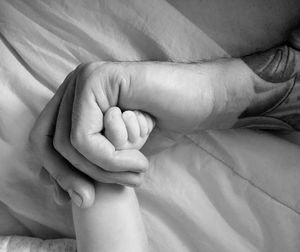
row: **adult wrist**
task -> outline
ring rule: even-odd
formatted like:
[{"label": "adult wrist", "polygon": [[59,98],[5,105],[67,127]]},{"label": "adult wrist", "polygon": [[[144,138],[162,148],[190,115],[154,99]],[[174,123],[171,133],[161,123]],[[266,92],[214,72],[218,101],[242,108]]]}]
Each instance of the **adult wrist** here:
[{"label": "adult wrist", "polygon": [[203,64],[209,64],[203,69],[204,73],[206,70],[211,78],[210,82],[212,86],[213,100],[213,109],[211,115],[206,122],[203,123],[203,129],[225,129],[232,128],[239,116],[249,105],[254,96],[254,82],[256,77],[248,66],[239,58],[235,58],[231,59],[222,59],[212,62]]}]

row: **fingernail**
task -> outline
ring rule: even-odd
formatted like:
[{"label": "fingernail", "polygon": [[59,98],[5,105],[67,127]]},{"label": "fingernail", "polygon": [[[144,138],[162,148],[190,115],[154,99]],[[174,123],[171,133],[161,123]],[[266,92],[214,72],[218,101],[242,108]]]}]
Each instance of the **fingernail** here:
[{"label": "fingernail", "polygon": [[69,188],[68,192],[70,196],[73,203],[79,207],[81,207],[83,202],[83,200],[81,196],[76,192],[70,189]]}]

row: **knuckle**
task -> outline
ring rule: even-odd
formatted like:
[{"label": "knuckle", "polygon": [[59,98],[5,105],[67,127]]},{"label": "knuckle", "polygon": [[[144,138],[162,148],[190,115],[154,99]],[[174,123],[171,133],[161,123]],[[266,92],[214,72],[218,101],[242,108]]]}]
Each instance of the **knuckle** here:
[{"label": "knuckle", "polygon": [[87,64],[82,64],[77,67],[76,71],[79,76],[84,77],[90,72],[90,68],[91,68],[89,63],[85,63]]},{"label": "knuckle", "polygon": [[69,150],[69,145],[66,141],[66,140],[60,137],[56,137],[56,135],[53,140],[53,146],[56,151],[60,153],[63,157],[67,158],[71,155],[68,154],[70,153]]},{"label": "knuckle", "polygon": [[90,76],[95,69],[99,66],[99,62],[88,62],[90,63],[85,63],[81,64],[76,68],[75,72],[82,78],[86,78]]},{"label": "knuckle", "polygon": [[85,134],[80,131],[81,130],[76,129],[75,130],[71,130],[70,137],[70,141],[73,147],[75,147],[76,149],[80,149],[83,147],[83,143],[87,140],[85,140],[86,138]]},{"label": "knuckle", "polygon": [[55,150],[61,153],[64,151],[64,146],[63,142],[60,137],[59,137],[56,135],[55,134],[53,141],[53,146]]}]

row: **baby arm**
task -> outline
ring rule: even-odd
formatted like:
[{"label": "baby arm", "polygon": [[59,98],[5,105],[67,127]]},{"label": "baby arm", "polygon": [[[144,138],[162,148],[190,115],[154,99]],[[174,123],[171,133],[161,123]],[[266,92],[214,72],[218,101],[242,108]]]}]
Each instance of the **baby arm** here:
[{"label": "baby arm", "polygon": [[[93,206],[87,209],[83,209],[79,208],[73,204],[73,217],[76,234],[78,252],[92,252],[96,251],[105,252],[116,252],[121,251],[142,252],[148,250],[147,239],[138,204],[134,189],[116,184],[108,184],[96,183],[96,187],[95,202]],[[138,149],[142,147],[146,141],[154,126],[152,119],[146,114],[139,112],[125,111],[123,114],[118,107],[113,107],[108,110],[104,117],[104,121],[105,135],[117,149]]]}]

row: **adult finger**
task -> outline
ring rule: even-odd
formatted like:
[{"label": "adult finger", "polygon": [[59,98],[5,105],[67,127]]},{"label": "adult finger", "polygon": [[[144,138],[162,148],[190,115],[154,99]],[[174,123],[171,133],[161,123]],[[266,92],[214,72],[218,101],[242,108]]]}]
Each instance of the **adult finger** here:
[{"label": "adult finger", "polygon": [[54,201],[59,205],[63,205],[70,201],[70,196],[58,183],[53,177],[51,177],[52,185],[54,193]]},{"label": "adult finger", "polygon": [[44,167],[42,167],[40,172],[39,177],[41,181],[45,186],[52,187],[52,188],[54,192],[54,200],[58,205],[62,205],[70,201],[70,197],[68,193],[62,189],[54,179]]},{"label": "adult finger", "polygon": [[56,119],[58,111],[58,107],[72,74],[71,73],[65,80],[49,103],[46,106],[40,115],[30,135],[30,140],[36,151],[40,157],[43,163],[43,165],[51,175],[65,191],[74,192],[74,195],[70,195],[75,204],[78,204],[78,200],[74,198],[78,195],[82,202],[79,206],[84,207],[92,205],[94,201],[95,188],[92,181],[76,170],[61,156],[54,150],[52,140],[54,132]]}]

